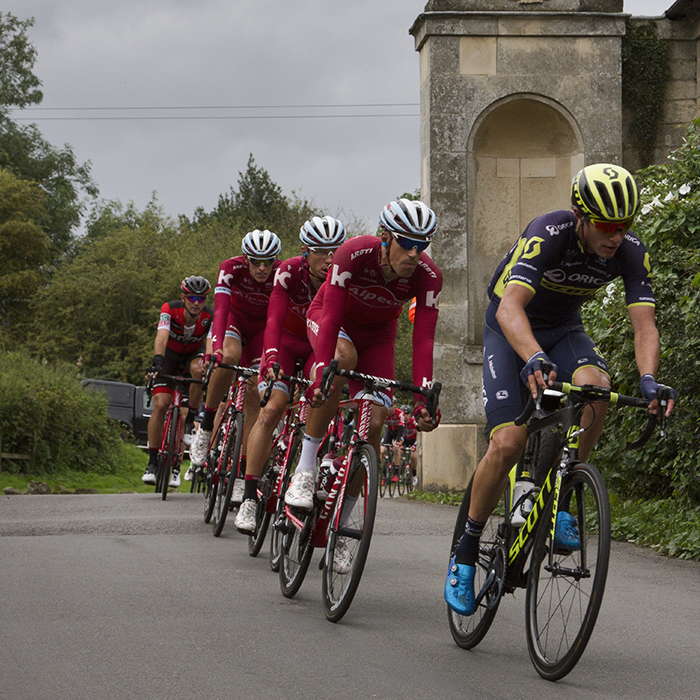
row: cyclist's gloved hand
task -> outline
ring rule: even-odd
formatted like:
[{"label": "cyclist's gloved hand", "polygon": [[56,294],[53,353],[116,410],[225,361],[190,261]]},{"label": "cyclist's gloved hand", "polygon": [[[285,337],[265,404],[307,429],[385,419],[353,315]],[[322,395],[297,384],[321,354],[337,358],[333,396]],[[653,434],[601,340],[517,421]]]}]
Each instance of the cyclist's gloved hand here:
[{"label": "cyclist's gloved hand", "polygon": [[[413,417],[418,427],[419,421],[424,418],[423,414],[423,410],[427,410],[426,404],[423,402],[416,402],[413,412]],[[433,428],[437,427],[440,423],[441,417],[441,412],[439,407],[433,420]],[[431,420],[429,417],[425,420]]]},{"label": "cyclist's gloved hand", "polygon": [[666,398],[671,399],[675,399],[675,391],[670,387],[657,383],[653,375],[651,374],[644,374],[640,380],[640,384],[643,396],[647,399],[651,401],[657,398],[657,395],[660,389],[668,389],[669,394]]},{"label": "cyclist's gloved hand", "polygon": [[220,364],[222,360],[223,352],[222,350],[218,350],[210,354],[209,353],[203,354],[202,361],[202,365],[207,365],[212,362],[215,366]]},{"label": "cyclist's gloved hand", "polygon": [[154,355],[152,365],[147,374],[155,374],[161,371],[164,361],[164,356],[160,354]]},{"label": "cyclist's gloved hand", "polygon": [[527,386],[529,376],[534,375],[536,371],[542,372],[543,364],[547,364],[551,366],[552,372],[557,373],[557,367],[548,357],[544,351],[538,351],[530,357],[521,371],[520,376],[524,384]]}]

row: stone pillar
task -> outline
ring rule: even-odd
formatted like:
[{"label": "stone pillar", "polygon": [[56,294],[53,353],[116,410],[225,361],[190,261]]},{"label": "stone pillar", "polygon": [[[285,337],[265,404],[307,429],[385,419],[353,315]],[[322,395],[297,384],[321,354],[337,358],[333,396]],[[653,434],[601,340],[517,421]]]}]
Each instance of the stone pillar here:
[{"label": "stone pillar", "polygon": [[443,383],[441,427],[421,438],[424,488],[464,488],[485,447],[483,404],[481,400],[482,328],[487,286],[497,264],[531,218],[554,208],[567,208],[571,178],[586,162],[622,162],[621,127],[620,40],[626,29],[621,0],[544,0],[540,2],[505,0],[431,0],[410,30],[420,55],[422,196],[438,215],[439,233],[430,251],[445,276],[435,348],[435,379]]}]

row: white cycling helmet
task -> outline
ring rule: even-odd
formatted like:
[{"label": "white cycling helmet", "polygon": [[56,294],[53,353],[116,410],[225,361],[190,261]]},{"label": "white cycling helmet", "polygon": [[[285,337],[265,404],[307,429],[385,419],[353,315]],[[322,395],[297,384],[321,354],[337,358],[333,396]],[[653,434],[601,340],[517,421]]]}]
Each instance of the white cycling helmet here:
[{"label": "white cycling helmet", "polygon": [[388,232],[407,237],[413,240],[422,241],[429,240],[435,233],[437,229],[435,212],[421,201],[414,201],[402,198],[397,201],[392,201],[384,208],[380,215],[379,226]]},{"label": "white cycling helmet", "polygon": [[242,242],[242,251],[249,257],[257,259],[261,259],[276,258],[281,251],[281,243],[277,234],[266,229],[262,231],[257,229],[245,235]]},{"label": "white cycling helmet", "polygon": [[346,233],[344,225],[341,221],[330,216],[313,217],[305,222],[301,228],[299,236],[302,243],[311,248],[338,248],[346,239]]}]

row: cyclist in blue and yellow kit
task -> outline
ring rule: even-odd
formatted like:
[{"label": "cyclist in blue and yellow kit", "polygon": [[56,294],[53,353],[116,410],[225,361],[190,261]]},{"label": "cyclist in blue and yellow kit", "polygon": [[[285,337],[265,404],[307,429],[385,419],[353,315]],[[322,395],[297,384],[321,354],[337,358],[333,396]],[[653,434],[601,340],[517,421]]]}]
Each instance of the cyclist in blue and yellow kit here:
[{"label": "cyclist in blue and yellow kit", "polygon": [[[484,324],[483,400],[491,434],[488,449],[474,476],[467,525],[447,574],[444,593],[448,605],[459,614],[470,615],[475,611],[473,582],[481,532],[505,488],[508,472],[523,452],[527,438],[525,426],[514,426],[514,419],[521,413],[530,392],[536,397],[538,388],[557,377],[566,382],[610,387],[607,363],[583,328],[579,307],[618,276],[623,278],[628,312],[634,332],[635,359],[641,376],[641,388],[645,397],[652,400],[650,412],[658,412],[656,374],[659,366],[660,346],[655,320],[649,258],[643,243],[630,229],[640,204],[635,181],[626,169],[611,164],[598,164],[585,167],[575,177],[572,186],[573,211],[563,210],[551,212],[533,220],[498,266],[489,287],[490,302]],[[585,462],[602,431],[608,404],[599,403],[583,412],[582,425],[591,427],[580,436],[580,456]],[[571,550],[579,546],[575,518],[560,512],[554,539]],[[548,378],[542,375],[543,362],[554,367]],[[666,414],[670,414],[674,402],[670,399]]]}]

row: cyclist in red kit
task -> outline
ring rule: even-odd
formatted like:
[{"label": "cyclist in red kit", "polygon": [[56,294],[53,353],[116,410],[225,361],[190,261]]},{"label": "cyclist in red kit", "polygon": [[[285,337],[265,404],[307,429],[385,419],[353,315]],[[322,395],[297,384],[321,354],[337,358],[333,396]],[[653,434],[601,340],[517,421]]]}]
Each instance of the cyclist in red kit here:
[{"label": "cyclist in red kit", "polygon": [[[413,340],[413,384],[428,387],[432,381],[434,335],[442,283],[440,270],[425,252],[436,230],[435,213],[422,202],[401,199],[389,203],[380,214],[380,236],[362,236],[350,239],[337,250],[327,278],[311,305],[307,319],[308,335],[315,352],[315,380],[312,386],[314,407],[309,413],[300,460],[285,496],[287,505],[303,508],[311,508],[317,476],[316,453],[332,417],[336,414],[344,378],[336,377],[333,390],[324,402],[320,389],[322,371],[335,357],[341,367],[388,378],[394,378],[394,355],[398,319],[403,305],[416,296],[417,300]],[[370,428],[369,440],[378,455],[381,431],[391,402],[391,391],[377,393]],[[419,429],[429,431],[436,427],[425,406],[425,398],[418,394],[414,411]],[[350,394],[355,396],[363,386],[350,382]],[[336,558],[343,556],[343,547],[336,549]]]},{"label": "cyclist in red kit", "polygon": [[302,255],[285,260],[277,270],[271,295],[264,337],[259,389],[262,394],[270,381],[274,382],[268,403],[262,408],[249,436],[243,502],[235,521],[236,528],[244,532],[253,532],[255,528],[258,479],[269,456],[274,431],[283,415],[289,398],[289,384],[274,377],[273,366],[278,362],[280,366],[279,374],[293,375],[296,360],[305,358],[307,376],[313,361],[312,348],[306,333],[307,311],[318,290],[325,280],[336,250],[345,241],[346,235],[343,223],[331,216],[311,218],[301,227],[299,236],[302,244]]},{"label": "cyclist in red kit", "polygon": [[[277,258],[281,250],[280,238],[271,231],[254,230],[246,235],[242,242],[243,255],[228,259],[221,264],[215,292],[215,306],[212,336],[212,354],[204,356],[203,361],[205,368],[211,362],[239,365],[256,366],[260,361],[269,301],[273,286],[274,273],[280,264]],[[212,374],[207,392],[204,416],[190,448],[190,457],[193,465],[200,467],[204,464],[208,453],[217,410],[231,384],[234,371],[217,368]],[[242,454],[245,455],[246,434],[256,419],[260,404],[254,392],[247,392]],[[243,492],[237,481],[238,490],[234,490],[233,501],[239,503]]]},{"label": "cyclist in red kit", "polygon": [[[203,277],[191,276],[182,281],[180,300],[163,303],[161,310],[154,347],[154,356],[151,371],[157,376],[158,371],[171,375],[186,373],[197,380],[203,376],[200,359],[204,351],[206,337],[212,322],[213,310],[204,304],[211,288],[209,281]],[[170,381],[155,379],[153,394],[153,411],[148,422],[149,462],[141,481],[147,484],[155,484],[158,449],[161,441],[165,416],[172,397],[173,389]],[[193,383],[190,387],[192,405],[196,408],[202,402],[202,392],[199,385]],[[179,469],[173,469],[169,486],[176,488],[180,485]],[[183,422],[187,413],[188,399],[186,394],[183,398]]]}]

